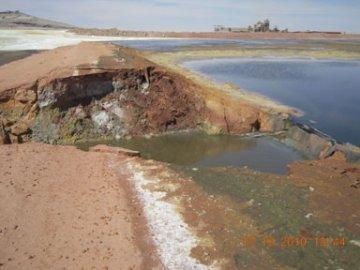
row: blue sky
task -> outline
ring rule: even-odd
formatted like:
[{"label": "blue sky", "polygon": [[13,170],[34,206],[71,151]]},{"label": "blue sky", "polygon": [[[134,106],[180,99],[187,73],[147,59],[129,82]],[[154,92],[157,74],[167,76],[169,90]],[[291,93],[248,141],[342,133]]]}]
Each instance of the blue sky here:
[{"label": "blue sky", "polygon": [[360,0],[223,0],[210,0],[204,1],[186,0],[64,0],[0,0],[0,10],[17,9],[30,14],[45,18],[57,20],[84,27],[115,27],[123,29],[148,30],[203,31],[212,30],[214,24],[222,24],[232,26],[245,26],[252,24],[261,19],[269,18],[273,25],[277,25],[280,29],[287,28],[291,30],[335,30],[360,33]]}]

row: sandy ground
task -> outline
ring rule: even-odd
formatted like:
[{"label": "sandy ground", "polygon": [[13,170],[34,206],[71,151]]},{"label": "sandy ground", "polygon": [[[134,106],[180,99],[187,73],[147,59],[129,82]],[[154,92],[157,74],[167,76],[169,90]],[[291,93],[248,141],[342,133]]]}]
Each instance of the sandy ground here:
[{"label": "sandy ground", "polygon": [[[83,43],[77,46],[62,47],[62,48],[37,54],[24,59],[18,60],[0,67],[0,91],[16,87],[25,84],[30,84],[39,79],[44,77],[52,72],[57,74],[57,76],[71,76],[75,68],[79,65],[98,61],[99,57],[102,56],[112,55],[112,50],[104,44],[96,43]],[[22,77],[18,75],[22,73]]]},{"label": "sandy ground", "polygon": [[83,152],[73,147],[58,147],[34,143],[20,145],[0,146],[0,269],[147,269],[144,265],[151,264],[141,250],[145,247],[135,237],[134,213],[129,204],[124,182],[128,180],[122,157],[118,157],[115,165],[122,174],[116,174],[107,166],[108,154],[104,153]]},{"label": "sandy ground", "polygon": [[[125,68],[142,67],[145,61],[132,55],[133,50],[122,49],[121,55],[115,55],[119,48],[114,45],[106,43],[90,42],[84,42],[74,46],[66,46],[49,51],[45,51],[20,60],[9,63],[0,67],[0,92],[25,85],[30,86],[42,79],[63,78],[80,74],[99,72],[109,70],[113,70]],[[127,58],[130,61],[121,61],[117,58]]]}]

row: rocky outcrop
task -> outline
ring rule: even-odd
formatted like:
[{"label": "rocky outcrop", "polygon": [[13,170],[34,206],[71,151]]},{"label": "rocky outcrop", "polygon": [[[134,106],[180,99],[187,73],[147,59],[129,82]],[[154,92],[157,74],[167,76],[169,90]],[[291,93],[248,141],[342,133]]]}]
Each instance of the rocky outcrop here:
[{"label": "rocky outcrop", "polygon": [[214,129],[214,132],[218,132],[234,134],[241,134],[255,132],[273,133],[284,130],[287,124],[288,114],[264,109],[259,106],[246,102],[225,93],[222,93],[218,90],[209,89],[208,91],[201,91],[200,94],[205,101],[208,111],[207,120],[209,124],[210,128]]},{"label": "rocky outcrop", "polygon": [[5,118],[9,111],[16,109],[19,113],[14,116],[7,132],[13,142],[21,142],[31,139],[51,143],[62,142],[71,142],[75,140],[104,137],[112,137],[119,138],[127,136],[142,135],[152,133],[160,133],[172,130],[194,129],[203,122],[205,114],[205,106],[203,101],[192,92],[191,85],[176,75],[151,66],[144,69],[125,69],[88,74],[50,80],[46,79],[39,80],[28,88],[21,87],[12,91],[3,105],[3,107],[9,106],[11,110],[5,110]]},{"label": "rocky outcrop", "polygon": [[36,89],[38,97],[37,101],[40,108],[42,108],[53,105],[64,110],[79,104],[85,104],[90,102],[92,98],[100,98],[108,94],[114,90],[112,83],[112,78],[115,74],[107,73],[101,73],[97,74],[70,77],[62,79],[56,79],[48,83],[43,84],[40,82]]},{"label": "rocky outcrop", "polygon": [[74,28],[71,25],[59,22],[43,19],[26,14],[19,11],[4,11],[0,13],[0,27],[5,28],[29,28],[60,29],[65,29]]},{"label": "rocky outcrop", "polygon": [[0,145],[9,143],[10,141],[8,133],[6,129],[5,121],[0,115]]},{"label": "rocky outcrop", "polygon": [[284,140],[286,143],[294,147],[303,152],[309,153],[311,156],[323,158],[330,156],[335,150],[335,143],[327,138],[309,130],[306,130],[303,126],[299,125],[295,125],[290,127],[286,133],[286,136]]},{"label": "rocky outcrop", "polygon": [[35,91],[20,88],[15,94],[14,99],[17,102],[24,104],[34,104],[37,99],[37,95]]},{"label": "rocky outcrop", "polygon": [[282,141],[286,144],[297,149],[312,158],[326,159],[331,156],[337,152],[341,152],[349,161],[355,162],[360,160],[360,151],[358,147],[348,144],[344,144],[336,141],[321,132],[306,125],[299,124],[295,124],[290,122],[288,127],[283,135]]}]

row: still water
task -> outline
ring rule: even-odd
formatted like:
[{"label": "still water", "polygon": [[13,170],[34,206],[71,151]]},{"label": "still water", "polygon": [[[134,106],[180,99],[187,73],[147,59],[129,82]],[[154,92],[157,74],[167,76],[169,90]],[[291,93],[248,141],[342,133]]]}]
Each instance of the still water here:
[{"label": "still water", "polygon": [[114,146],[118,146],[140,151],[143,158],[153,159],[174,164],[183,166],[202,167],[241,167],[246,166],[259,171],[282,174],[287,171],[287,164],[305,158],[300,153],[270,137],[264,137],[256,138],[226,135],[208,135],[201,133],[182,133],[176,134],[157,136],[149,138],[135,138],[128,140],[119,140],[100,142],[78,144],[79,148],[86,150],[92,145],[103,143]]},{"label": "still water", "polygon": [[305,40],[283,39],[153,39],[148,39],[137,40],[135,39],[129,40],[122,40],[112,41],[112,43],[141,50],[160,51],[174,51],[186,48],[203,48],[209,46],[239,46],[243,48],[255,48],[263,46],[279,46],[284,45],[288,46],[305,45],[313,45],[308,49],[319,50],[323,50],[324,45],[333,44],[345,44],[349,43],[356,44],[360,44],[360,40],[346,40],[348,41],[340,40]]},{"label": "still water", "polygon": [[360,61],[315,60],[305,59],[259,58],[244,59],[236,58],[234,59],[213,59],[186,61],[183,66],[219,82],[230,82],[234,83],[243,89],[257,92],[285,104],[299,109],[306,114],[298,120],[314,127],[340,141],[360,145]]},{"label": "still water", "polygon": [[150,39],[146,40],[125,40],[113,41],[112,43],[141,50],[162,51],[172,51],[186,47],[196,47],[217,46],[236,45],[247,46],[251,47],[265,45],[285,45],[298,44],[300,41],[290,40],[270,40],[262,39],[256,40],[234,39]]}]

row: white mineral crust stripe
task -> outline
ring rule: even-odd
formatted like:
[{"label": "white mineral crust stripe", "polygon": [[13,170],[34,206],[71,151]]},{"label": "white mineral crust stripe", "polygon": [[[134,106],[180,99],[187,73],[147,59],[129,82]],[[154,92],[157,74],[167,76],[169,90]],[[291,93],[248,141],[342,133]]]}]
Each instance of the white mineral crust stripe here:
[{"label": "white mineral crust stripe", "polygon": [[161,261],[167,269],[185,269],[208,269],[212,268],[202,264],[190,256],[191,249],[196,246],[198,242],[188,228],[187,224],[183,221],[181,216],[176,210],[176,206],[163,200],[163,197],[167,194],[164,192],[159,192],[151,191],[145,187],[149,184],[155,184],[159,183],[159,180],[146,178],[140,168],[135,167],[130,163],[128,163],[129,168],[133,173],[134,185],[143,206],[145,215],[147,219],[153,239],[158,249]]},{"label": "white mineral crust stripe", "polygon": [[83,35],[79,35],[63,30],[7,30],[0,30],[0,51],[32,50],[45,50],[52,49],[63,46],[71,45],[75,45],[83,41],[110,41],[133,40],[154,40],[175,39],[173,38],[153,38],[131,37],[98,36]]}]

